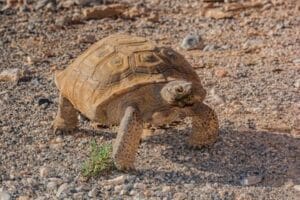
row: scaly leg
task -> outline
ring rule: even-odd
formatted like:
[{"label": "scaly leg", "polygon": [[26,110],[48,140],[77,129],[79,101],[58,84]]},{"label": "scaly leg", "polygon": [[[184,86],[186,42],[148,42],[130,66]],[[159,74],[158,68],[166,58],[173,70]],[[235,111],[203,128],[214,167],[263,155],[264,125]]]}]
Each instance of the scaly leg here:
[{"label": "scaly leg", "polygon": [[119,129],[116,140],[113,146],[113,157],[115,165],[119,170],[127,170],[134,169],[134,163],[136,154],[138,149],[141,136],[143,130],[143,126],[141,118],[140,118],[138,110],[133,107],[129,106],[130,107],[127,107],[124,115],[121,121]]},{"label": "scaly leg", "polygon": [[206,105],[202,103],[198,103],[192,107],[189,114],[192,118],[192,133],[189,138],[188,140],[188,144],[193,147],[200,147],[214,143],[217,140],[219,128],[218,121],[217,117],[215,113],[211,108]]},{"label": "scaly leg", "polygon": [[59,101],[59,106],[57,115],[53,123],[54,133],[63,132],[69,132],[73,131],[76,127],[78,122],[77,113],[76,109],[73,106],[70,101],[61,95],[60,94]]}]

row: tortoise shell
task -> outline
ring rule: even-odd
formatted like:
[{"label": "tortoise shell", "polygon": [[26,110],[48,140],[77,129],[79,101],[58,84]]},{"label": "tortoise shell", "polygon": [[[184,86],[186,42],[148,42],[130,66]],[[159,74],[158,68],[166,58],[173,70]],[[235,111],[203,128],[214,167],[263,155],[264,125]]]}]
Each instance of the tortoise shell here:
[{"label": "tortoise shell", "polygon": [[186,61],[182,55],[167,47],[158,47],[153,43],[142,37],[133,36],[120,34],[116,34],[103,39],[94,44],[89,48],[64,70],[56,73],[55,82],[62,95],[68,99],[76,108],[87,116],[91,118],[95,115],[94,111],[98,106],[102,106],[123,94],[133,91],[138,88],[150,84],[163,83],[178,79],[179,80],[187,80],[193,82],[197,87],[204,100],[205,96],[205,91],[202,87],[198,76],[190,64]]}]

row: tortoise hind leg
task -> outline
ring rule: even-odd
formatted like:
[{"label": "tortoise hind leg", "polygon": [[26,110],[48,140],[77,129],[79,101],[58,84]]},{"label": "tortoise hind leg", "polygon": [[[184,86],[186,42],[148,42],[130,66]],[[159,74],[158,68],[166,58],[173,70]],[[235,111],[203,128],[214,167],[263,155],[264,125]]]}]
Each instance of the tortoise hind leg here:
[{"label": "tortoise hind leg", "polygon": [[60,94],[59,99],[59,106],[57,115],[53,123],[53,125],[54,133],[58,133],[60,132],[64,133],[73,131],[76,127],[78,122],[77,113],[76,109],[73,106],[69,100],[64,97]]},{"label": "tortoise hind leg", "polygon": [[206,105],[202,103],[197,103],[192,109],[190,115],[192,118],[192,133],[189,138],[188,141],[189,146],[194,147],[200,147],[214,143],[217,140],[219,128],[218,121],[217,117],[215,113],[211,108]]},{"label": "tortoise hind leg", "polygon": [[138,110],[133,107],[129,106],[126,110],[124,115],[121,121],[119,129],[116,140],[114,143],[113,148],[113,157],[115,165],[119,170],[127,170],[134,169],[134,164],[135,158],[138,148],[140,141],[141,136],[143,129],[142,121],[139,115],[139,114]]}]

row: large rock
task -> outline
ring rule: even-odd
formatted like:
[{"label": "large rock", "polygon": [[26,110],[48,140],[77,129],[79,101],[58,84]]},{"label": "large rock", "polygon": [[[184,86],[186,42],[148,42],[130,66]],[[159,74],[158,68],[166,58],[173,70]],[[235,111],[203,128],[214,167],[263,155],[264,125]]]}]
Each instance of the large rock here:
[{"label": "large rock", "polygon": [[115,17],[122,16],[125,11],[127,8],[127,6],[122,4],[113,4],[111,5],[106,5],[96,6],[91,8],[87,8],[83,10],[83,14],[85,19],[87,20],[94,19],[98,19]]}]

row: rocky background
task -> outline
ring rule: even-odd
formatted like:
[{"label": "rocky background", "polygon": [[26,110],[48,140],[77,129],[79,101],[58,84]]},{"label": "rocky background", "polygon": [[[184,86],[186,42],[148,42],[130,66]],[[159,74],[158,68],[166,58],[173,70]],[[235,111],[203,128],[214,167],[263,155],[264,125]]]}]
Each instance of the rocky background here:
[{"label": "rocky background", "polygon": [[[300,6],[298,0],[258,0],[254,1],[220,0],[118,0],[111,1],[67,0],[22,0],[0,0],[0,181],[0,200],[15,199],[21,200],[34,199],[171,199],[235,200],[270,199],[290,200],[299,198],[300,192],[300,140],[300,97],[299,93],[300,81]],[[135,172],[127,173],[116,171],[87,180],[82,177],[80,172],[83,162],[88,158],[90,143],[94,138],[98,143],[110,143],[116,135],[115,128],[98,128],[92,125],[85,119],[80,119],[80,129],[71,135],[55,136],[50,127],[57,110],[58,92],[53,81],[53,72],[57,69],[63,69],[94,42],[114,33],[121,32],[145,36],[161,45],[168,45],[183,54],[194,67],[208,93],[206,102],[216,110],[220,121],[220,138],[212,147],[195,150],[186,148],[184,141],[191,128],[188,124],[180,122],[176,125],[149,130],[152,136],[144,138],[138,153]]]}]

